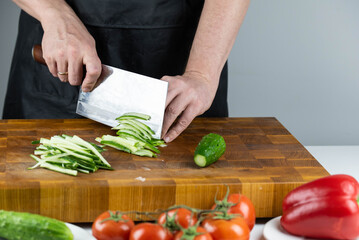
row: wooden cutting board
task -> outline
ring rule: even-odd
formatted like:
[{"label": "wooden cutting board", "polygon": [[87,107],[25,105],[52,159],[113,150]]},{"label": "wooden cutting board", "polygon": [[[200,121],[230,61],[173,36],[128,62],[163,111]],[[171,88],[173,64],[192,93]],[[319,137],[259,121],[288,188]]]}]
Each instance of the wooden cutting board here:
[{"label": "wooden cutting board", "polygon": [[[252,200],[256,209],[257,217],[272,217],[280,215],[282,200],[289,191],[306,182],[329,175],[328,173],[306,149],[274,118],[201,118],[195,120],[183,134],[165,148],[161,148],[161,154],[156,158],[138,157],[109,148],[103,155],[116,171],[100,170],[89,175],[80,173],[77,177],[69,176],[43,169],[26,170],[35,163],[29,156],[35,148],[31,141],[60,134],[77,135],[93,143],[95,138],[104,134],[116,134],[108,127],[87,119],[57,120],[0,120],[0,209],[30,212],[52,217],[69,222],[92,222],[100,213],[109,209],[124,211],[153,211],[175,205],[182,204],[204,209],[212,207],[216,193],[218,198],[222,198],[225,194],[228,185],[231,192],[241,192]],[[227,145],[226,152],[218,162],[206,168],[199,168],[194,164],[193,157],[195,148],[202,137],[211,132],[218,133],[224,137]]]}]

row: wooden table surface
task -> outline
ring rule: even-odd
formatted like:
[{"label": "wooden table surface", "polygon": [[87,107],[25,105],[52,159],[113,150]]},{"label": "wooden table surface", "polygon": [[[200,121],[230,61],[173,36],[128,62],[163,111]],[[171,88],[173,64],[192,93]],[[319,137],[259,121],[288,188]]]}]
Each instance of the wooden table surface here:
[{"label": "wooden table surface", "polygon": [[[77,135],[93,143],[95,138],[104,134],[116,134],[108,127],[87,119],[43,120],[0,120],[0,209],[30,212],[52,217],[69,222],[92,222],[98,214],[109,209],[124,211],[152,211],[166,208],[173,205],[183,204],[203,209],[211,207],[216,192],[219,198],[223,197],[228,186],[231,192],[241,192],[252,200],[256,208],[257,217],[272,217],[280,215],[282,200],[289,191],[306,182],[329,174],[317,161],[290,133],[285,127],[274,118],[199,118],[194,120],[187,130],[165,148],[161,148],[161,154],[156,158],[138,157],[109,148],[103,154],[115,170],[111,171],[101,170],[91,174],[79,174],[76,178],[44,169],[26,170],[35,163],[29,156],[35,148],[31,141],[60,134]],[[195,148],[202,137],[211,132],[218,133],[224,137],[227,145],[226,152],[218,162],[206,168],[199,168],[192,162]],[[146,181],[139,181],[139,176]]]}]

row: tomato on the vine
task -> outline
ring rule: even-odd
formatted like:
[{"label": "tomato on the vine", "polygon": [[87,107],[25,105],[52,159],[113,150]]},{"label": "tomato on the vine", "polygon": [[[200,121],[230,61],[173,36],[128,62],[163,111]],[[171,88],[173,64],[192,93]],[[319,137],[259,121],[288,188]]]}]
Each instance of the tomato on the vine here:
[{"label": "tomato on the vine", "polygon": [[214,240],[249,240],[250,234],[250,230],[247,224],[243,218],[241,217],[237,217],[228,220],[222,219],[216,219],[210,218],[203,221],[202,225],[206,230],[206,231],[210,233],[213,239]]},{"label": "tomato on the vine", "polygon": [[255,224],[256,217],[254,205],[250,199],[244,195],[237,193],[234,194],[230,194],[227,196],[221,201],[216,201],[216,204],[211,208],[220,211],[226,211],[227,213],[234,214],[241,214],[247,223],[250,230],[252,230]]},{"label": "tomato on the vine", "polygon": [[129,240],[171,240],[173,239],[173,235],[169,232],[169,230],[158,224],[151,223],[145,222],[146,223],[141,223],[136,225],[131,231]]},{"label": "tomato on the vine", "polygon": [[165,212],[160,215],[158,219],[158,223],[162,225],[163,225],[170,230],[170,231],[175,232],[180,230],[180,227],[185,228],[187,228],[196,224],[197,223],[197,219],[196,214],[189,210],[190,209],[182,208],[176,208],[167,212],[167,215],[166,212]]},{"label": "tomato on the vine", "polygon": [[185,239],[196,240],[213,240],[212,236],[202,227],[193,227],[195,228],[194,231],[185,231],[189,229],[186,229],[182,230],[177,233],[174,238],[174,240],[182,240],[184,236],[182,235],[185,235]]},{"label": "tomato on the vine", "polygon": [[94,237],[98,240],[128,240],[131,231],[134,226],[134,222],[126,215],[122,215],[121,213],[117,212],[110,211],[106,211],[99,215],[94,222],[92,226],[92,233]]}]

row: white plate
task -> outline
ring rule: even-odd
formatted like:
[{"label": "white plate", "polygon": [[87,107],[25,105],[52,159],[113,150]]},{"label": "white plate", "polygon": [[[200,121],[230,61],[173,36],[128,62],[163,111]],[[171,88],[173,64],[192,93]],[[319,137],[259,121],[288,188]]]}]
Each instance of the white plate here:
[{"label": "white plate", "polygon": [[92,235],[82,228],[75,225],[69,223],[65,223],[71,231],[73,233],[74,239],[75,240],[96,240]]},{"label": "white plate", "polygon": [[[274,218],[267,222],[264,227],[263,231],[263,235],[266,240],[316,240],[303,237],[295,236],[290,234],[284,230],[280,223],[281,216]],[[358,240],[359,240],[359,238],[355,239]]]}]

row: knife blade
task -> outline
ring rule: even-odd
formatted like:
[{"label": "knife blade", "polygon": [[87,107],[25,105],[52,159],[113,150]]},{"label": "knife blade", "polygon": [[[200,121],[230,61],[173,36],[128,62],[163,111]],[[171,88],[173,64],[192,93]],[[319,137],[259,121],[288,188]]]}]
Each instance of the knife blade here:
[{"label": "knife blade", "polygon": [[[102,70],[101,75],[94,88],[91,92],[84,92],[80,90],[77,106],[76,113],[80,115],[109,126],[113,127],[117,125],[116,118],[128,112],[136,112],[146,114],[151,116],[151,120],[144,122],[153,129],[156,138],[160,138],[162,129],[167,93],[168,83],[164,81],[128,71],[102,64]],[[40,45],[34,45],[32,52],[33,58],[38,62],[47,65],[42,55],[42,49]]]}]

